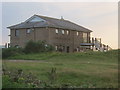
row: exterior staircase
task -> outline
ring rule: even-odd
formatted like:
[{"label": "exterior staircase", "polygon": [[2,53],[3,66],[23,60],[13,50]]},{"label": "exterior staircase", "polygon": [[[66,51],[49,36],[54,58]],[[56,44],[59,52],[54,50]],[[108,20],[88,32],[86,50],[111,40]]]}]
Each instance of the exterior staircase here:
[{"label": "exterior staircase", "polygon": [[[90,41],[90,43],[80,43],[80,47],[84,48],[83,52],[84,51],[89,50],[95,51],[98,51],[105,52],[112,49],[110,46],[106,45],[101,43],[101,38],[92,38]],[[88,47],[89,47],[89,48],[88,49]]]},{"label": "exterior staircase", "polygon": [[109,46],[101,43],[101,38],[94,38],[96,39],[92,38],[93,47],[93,51],[101,51],[102,52],[107,51],[113,49]]}]

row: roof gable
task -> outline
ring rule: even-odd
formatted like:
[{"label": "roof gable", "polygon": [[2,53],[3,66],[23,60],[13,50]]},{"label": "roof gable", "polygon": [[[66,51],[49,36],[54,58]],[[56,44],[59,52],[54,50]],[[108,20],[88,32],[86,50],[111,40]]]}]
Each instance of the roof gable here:
[{"label": "roof gable", "polygon": [[43,21],[44,23],[45,20],[35,15],[25,21],[26,22],[42,22]]}]

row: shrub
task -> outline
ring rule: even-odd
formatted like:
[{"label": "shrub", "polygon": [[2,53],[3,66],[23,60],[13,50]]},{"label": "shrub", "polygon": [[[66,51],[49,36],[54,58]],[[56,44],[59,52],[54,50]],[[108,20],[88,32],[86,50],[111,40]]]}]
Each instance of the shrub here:
[{"label": "shrub", "polygon": [[52,45],[48,45],[46,48],[47,53],[48,52],[56,50],[55,49]]},{"label": "shrub", "polygon": [[20,54],[24,54],[27,53],[25,54],[32,53],[36,53],[45,52],[49,52],[54,50],[53,46],[49,45],[47,45],[44,41],[32,42],[34,41],[30,41],[26,44],[25,48],[15,48],[17,47],[3,48],[2,51],[2,58],[5,59],[9,57],[14,56]]},{"label": "shrub", "polygon": [[2,51],[2,58],[9,58],[7,57],[13,56],[18,54],[22,54],[23,53],[23,49],[21,48],[9,47],[11,48],[3,48]]},{"label": "shrub", "polygon": [[29,41],[26,45],[24,49],[24,52],[27,53],[35,53],[44,52],[53,51],[55,49],[50,45],[48,45],[44,42],[46,41],[39,41],[37,42]]},{"label": "shrub", "polygon": [[56,72],[56,68],[52,68],[50,72],[48,73],[49,75],[49,79],[51,84],[53,84],[56,80],[57,73]]}]

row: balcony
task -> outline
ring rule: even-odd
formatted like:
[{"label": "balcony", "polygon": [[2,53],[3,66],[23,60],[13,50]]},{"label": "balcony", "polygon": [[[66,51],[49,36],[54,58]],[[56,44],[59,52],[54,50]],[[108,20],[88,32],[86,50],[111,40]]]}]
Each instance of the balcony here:
[{"label": "balcony", "polygon": [[95,44],[91,43],[80,43],[80,46],[93,46]]}]

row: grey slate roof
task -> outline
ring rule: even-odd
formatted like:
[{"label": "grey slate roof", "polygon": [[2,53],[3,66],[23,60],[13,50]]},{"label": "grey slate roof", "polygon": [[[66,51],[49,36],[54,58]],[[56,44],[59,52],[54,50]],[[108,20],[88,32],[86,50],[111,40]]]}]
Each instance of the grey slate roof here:
[{"label": "grey slate roof", "polygon": [[40,21],[42,22],[26,22],[26,21],[22,23],[8,27],[8,28],[13,29],[27,28],[40,27],[51,27],[56,28],[67,29],[80,31],[87,32],[92,32],[92,31],[88,29],[74,23],[67,20],[53,18],[44,16],[36,15],[34,16],[37,16],[45,20],[45,22]]}]

